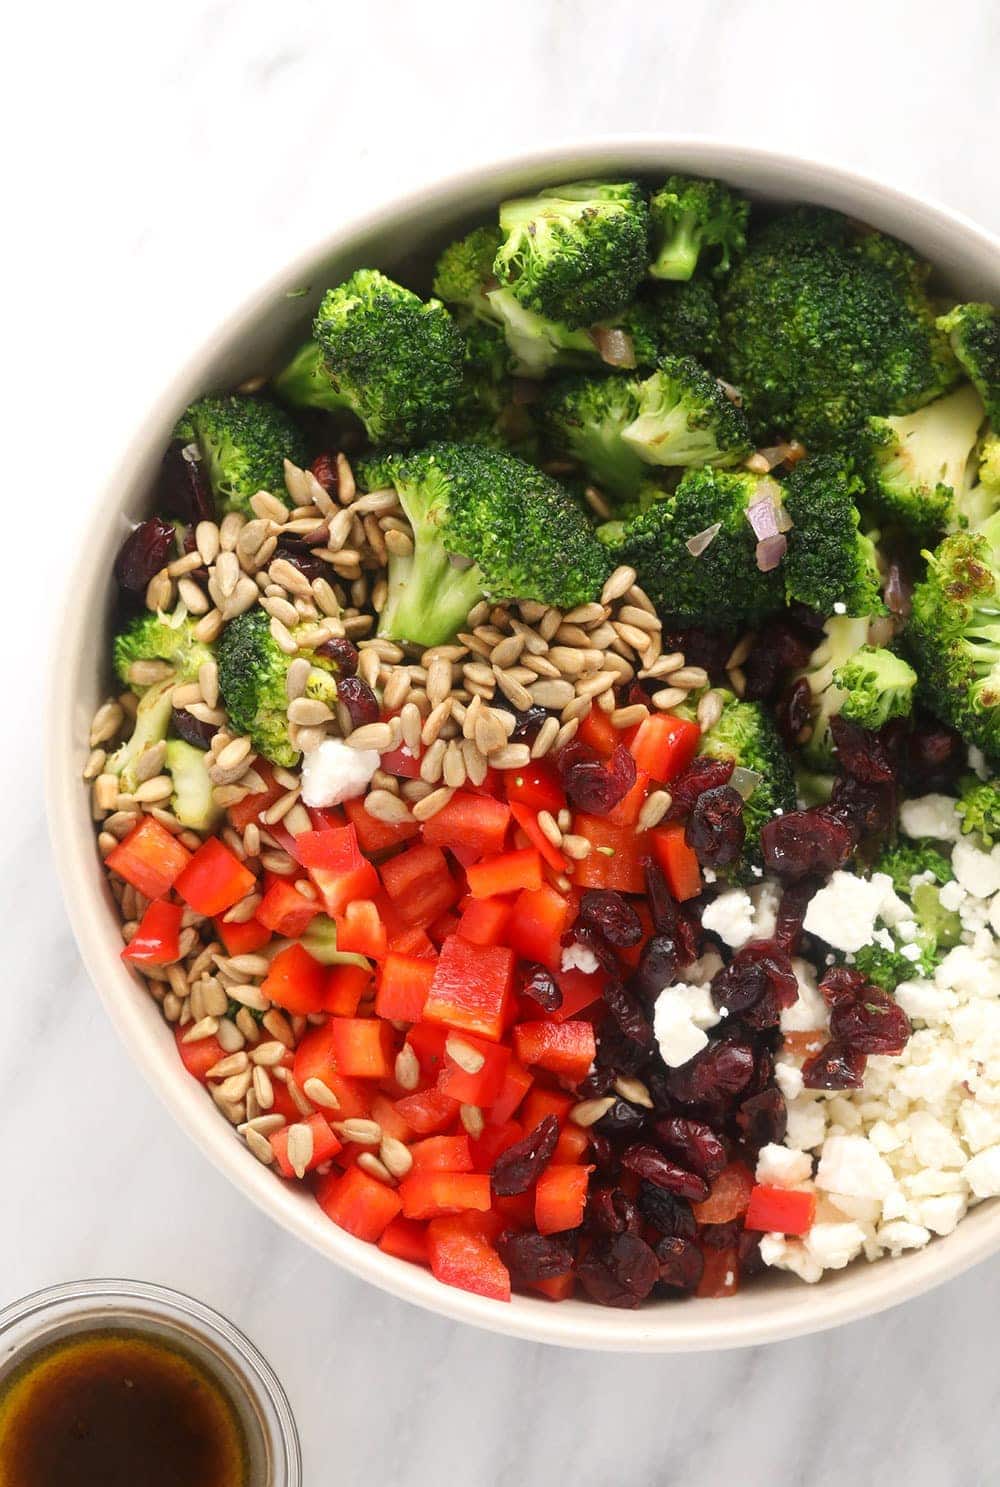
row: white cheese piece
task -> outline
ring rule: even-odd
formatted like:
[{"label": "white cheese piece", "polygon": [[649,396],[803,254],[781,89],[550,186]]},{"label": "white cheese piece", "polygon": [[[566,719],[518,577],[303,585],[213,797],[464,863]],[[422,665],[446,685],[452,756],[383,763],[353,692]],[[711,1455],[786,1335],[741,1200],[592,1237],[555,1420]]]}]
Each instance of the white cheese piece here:
[{"label": "white cheese piece", "polygon": [[731,889],[720,894],[704,909],[701,918],[703,928],[718,935],[726,945],[739,949],[755,936],[753,904],[749,895],[741,889]]},{"label": "white cheese piece", "polygon": [[952,851],[951,862],[955,877],[966,893],[978,899],[990,898],[1000,890],[1000,847],[983,852],[968,838],[962,838],[955,845]]},{"label": "white cheese piece", "polygon": [[883,1224],[877,1231],[877,1237],[881,1245],[889,1250],[890,1254],[897,1256],[907,1249],[921,1248],[929,1242],[931,1235],[927,1228],[916,1223],[900,1219]]},{"label": "white cheese piece", "polygon": [[664,989],[657,998],[654,1009],[654,1033],[665,1063],[673,1069],[685,1064],[709,1043],[704,1028],[713,1026],[720,1020],[707,987],[696,987],[679,984]]},{"label": "white cheese piece", "polygon": [[380,764],[380,754],[373,750],[362,750],[351,748],[341,739],[325,739],[316,749],[305,755],[302,767],[302,800],[308,806],[319,808],[331,807],[364,794]]},{"label": "white cheese piece", "polygon": [[973,1193],[980,1199],[1000,1195],[1000,1144],[981,1151],[968,1162],[964,1169],[964,1175]]},{"label": "white cheese piece", "polygon": [[916,838],[928,836],[936,840],[957,842],[961,834],[960,822],[955,809],[955,802],[951,797],[941,794],[933,793],[905,801],[901,805],[899,814],[901,830],[907,835]]},{"label": "white cheese piece", "polygon": [[893,1173],[887,1162],[862,1135],[829,1136],[824,1145],[816,1177],[817,1186],[823,1189],[852,1196],[883,1199],[895,1185]]},{"label": "white cheese piece", "polygon": [[833,948],[852,954],[871,943],[877,920],[881,918],[890,924],[901,918],[908,918],[911,912],[895,894],[887,874],[875,873],[868,880],[844,871],[836,871],[810,901],[805,915],[804,926],[807,931],[817,935]]},{"label": "white cheese piece", "polygon": [[597,971],[599,967],[598,959],[590,948],[578,942],[574,942],[563,949],[560,964],[561,970],[566,971],[578,969],[586,974],[591,974]]},{"label": "white cheese piece", "polygon": [[861,1253],[865,1240],[865,1233],[859,1223],[853,1221],[839,1222],[814,1222],[803,1241],[806,1252],[824,1269],[842,1269]]},{"label": "white cheese piece", "polygon": [[782,1188],[791,1188],[809,1181],[812,1175],[812,1160],[803,1152],[770,1142],[759,1151],[756,1169],[756,1180],[760,1184]]}]

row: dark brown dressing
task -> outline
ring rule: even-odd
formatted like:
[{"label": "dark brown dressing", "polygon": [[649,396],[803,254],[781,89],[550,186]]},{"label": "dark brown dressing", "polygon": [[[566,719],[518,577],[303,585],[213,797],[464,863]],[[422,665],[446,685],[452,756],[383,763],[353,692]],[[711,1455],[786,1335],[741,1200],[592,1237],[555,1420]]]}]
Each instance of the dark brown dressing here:
[{"label": "dark brown dressing", "polygon": [[0,1487],[249,1487],[246,1438],[232,1403],[215,1378],[193,1358],[144,1333],[101,1330],[66,1337],[33,1355],[6,1380],[0,1392]]}]

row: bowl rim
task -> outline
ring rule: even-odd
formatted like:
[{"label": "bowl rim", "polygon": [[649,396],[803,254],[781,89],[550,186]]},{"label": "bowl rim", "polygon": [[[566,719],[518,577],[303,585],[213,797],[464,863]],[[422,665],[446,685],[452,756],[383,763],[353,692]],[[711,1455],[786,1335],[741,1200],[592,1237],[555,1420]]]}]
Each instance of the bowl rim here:
[{"label": "bowl rim", "polygon": [[[185,1089],[186,1076],[173,1047],[147,1036],[147,1007],[109,940],[98,903],[103,883],[73,824],[82,784],[66,763],[74,729],[75,667],[51,668],[46,709],[44,784],[50,837],[65,908],[86,969],[116,1030],[153,1090],[206,1157],[268,1217],[361,1280],[440,1315],[524,1340],[603,1351],[678,1352],[751,1346],[822,1331],[887,1309],[954,1277],[1000,1250],[1000,1203],[990,1224],[966,1225],[906,1258],[859,1268],[849,1292],[791,1282],[771,1314],[750,1318],[735,1315],[729,1301],[626,1311],[548,1303],[541,1298],[516,1298],[508,1306],[438,1283],[427,1270],[389,1256],[331,1224],[252,1157],[198,1091]],[[161,425],[205,374],[220,346],[235,345],[248,324],[294,282],[307,282],[316,265],[355,240],[378,233],[411,213],[455,206],[512,176],[588,162],[588,169],[621,169],[621,159],[638,174],[662,169],[672,155],[684,155],[687,170],[723,174],[732,169],[767,169],[777,179],[811,172],[820,186],[856,196],[878,194],[899,211],[909,211],[1000,261],[1000,238],[950,207],[827,159],[757,146],[739,145],[711,135],[625,134],[566,139],[478,164],[469,164],[376,205],[325,234],[232,305],[150,402],[94,504],[81,535],[108,529],[118,509],[115,494],[150,445],[150,430]],[[74,633],[73,596],[88,587],[95,562],[85,543],[71,571],[55,634]],[[164,1053],[177,1065],[168,1070]]]}]

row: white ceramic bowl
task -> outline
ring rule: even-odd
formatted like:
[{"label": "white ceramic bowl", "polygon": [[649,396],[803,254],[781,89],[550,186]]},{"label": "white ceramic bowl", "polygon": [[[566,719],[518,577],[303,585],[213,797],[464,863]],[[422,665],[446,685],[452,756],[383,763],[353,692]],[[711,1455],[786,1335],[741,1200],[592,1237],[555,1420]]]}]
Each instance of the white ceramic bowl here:
[{"label": "white ceramic bowl", "polygon": [[190,400],[208,390],[232,385],[268,365],[304,333],[323,289],[368,263],[407,277],[422,274],[441,245],[484,218],[503,197],[549,183],[615,173],[658,179],[675,170],[724,178],[757,199],[822,203],[896,234],[926,256],[960,295],[1000,301],[1000,241],[950,212],[843,169],[779,154],[701,140],[673,141],[642,138],[554,149],[481,168],[420,191],[332,234],[280,274],[209,336],[152,407],[95,510],[72,587],[72,610],[59,630],[62,650],[51,703],[47,787],[54,847],[68,911],[86,964],[115,1025],[154,1088],[201,1149],[242,1191],[286,1228],[348,1270],[398,1296],[450,1317],[532,1340],[585,1348],[661,1352],[749,1345],[819,1330],[892,1306],[960,1273],[1000,1248],[1000,1204],[987,1204],[970,1214],[951,1235],[905,1257],[832,1273],[816,1288],[777,1274],[763,1279],[732,1299],[657,1303],[632,1314],[574,1300],[557,1304],[521,1296],[504,1305],[438,1284],[429,1273],[360,1242],[330,1223],[312,1199],[256,1162],[180,1062],[168,1026],[120,960],[118,920],[98,864],[87,794],[80,781],[90,719],[105,688],[112,559],[131,519],[147,514],[148,491],[175,418]]}]

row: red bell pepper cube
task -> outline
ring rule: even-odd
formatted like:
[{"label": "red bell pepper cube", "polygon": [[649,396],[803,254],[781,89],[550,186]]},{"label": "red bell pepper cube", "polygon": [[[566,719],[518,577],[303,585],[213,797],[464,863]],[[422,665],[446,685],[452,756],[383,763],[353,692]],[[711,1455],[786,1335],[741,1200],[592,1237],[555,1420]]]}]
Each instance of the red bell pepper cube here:
[{"label": "red bell pepper cube", "polygon": [[690,764],[700,745],[701,731],[697,723],[665,714],[658,714],[649,717],[641,723],[629,747],[638,768],[645,771],[653,780],[661,784],[673,780]]},{"label": "red bell pepper cube", "polygon": [[168,964],[179,960],[179,939],[183,910],[180,905],[161,899],[150,902],[143,915],[132,939],[122,952],[122,959],[139,964]]},{"label": "red bell pepper cube", "polygon": [[698,895],[702,889],[702,878],[700,865],[694,850],[685,842],[685,829],[682,823],[654,829],[649,834],[653,855],[663,871],[672,894],[677,901],[681,902]]},{"label": "red bell pepper cube", "polygon": [[581,1161],[590,1144],[590,1135],[588,1131],[570,1122],[561,1129],[552,1160],[553,1164],[575,1164]]},{"label": "red bell pepper cube", "polygon": [[477,858],[495,855],[502,852],[510,817],[510,807],[503,802],[458,789],[449,802],[423,825],[422,832],[424,842],[430,845],[453,849],[460,848],[473,852]]},{"label": "red bell pepper cube", "polygon": [[401,954],[412,956],[419,959],[431,958],[436,959],[438,952],[437,948],[430,939],[425,930],[417,928],[411,928],[389,938],[391,949]]},{"label": "red bell pepper cube", "polygon": [[501,1091],[510,1057],[510,1050],[505,1045],[485,1042],[463,1033],[462,1042],[477,1052],[483,1060],[482,1067],[473,1074],[460,1067],[448,1053],[447,1040],[445,1046],[445,1065],[439,1077],[438,1086],[443,1092],[462,1103],[484,1108],[492,1104]]},{"label": "red bell pepper cube", "polygon": [[558,1091],[535,1085],[529,1093],[521,1107],[519,1118],[526,1130],[532,1130],[547,1116],[554,1115],[562,1128],[575,1101],[571,1097]]},{"label": "red bell pepper cube", "polygon": [[213,921],[215,932],[222,941],[228,955],[232,956],[251,953],[261,948],[271,940],[271,932],[254,917],[243,922],[227,921],[224,916],[216,916]]},{"label": "red bell pepper cube", "polygon": [[695,1295],[700,1298],[720,1298],[734,1294],[739,1288],[739,1266],[738,1251],[734,1248],[715,1249],[704,1245],[702,1250],[704,1267],[701,1278],[696,1288]]},{"label": "red bell pepper cube", "polygon": [[470,1210],[485,1212],[490,1208],[491,1200],[490,1178],[486,1174],[442,1172],[429,1170],[413,1171],[400,1182],[398,1191],[402,1202],[402,1212],[405,1217],[416,1219],[429,1219]]},{"label": "red bell pepper cube", "polygon": [[744,1227],[751,1230],[783,1233],[787,1235],[801,1235],[807,1233],[814,1223],[816,1208],[816,1194],[808,1192],[758,1185],[753,1188],[744,1220]]},{"label": "red bell pepper cube", "polygon": [[496,1042],[502,1036],[510,1003],[515,957],[510,949],[500,946],[473,946],[457,934],[445,940],[436,966],[430,994],[424,1008],[423,1017],[427,1021],[474,1033]]},{"label": "red bell pepper cube", "polygon": [[189,1042],[185,1041],[185,1036],[191,1029],[177,1027],[175,1031],[175,1040],[178,1051],[188,1073],[200,1082],[205,1083],[208,1070],[226,1056],[225,1052],[215,1035]]},{"label": "red bell pepper cube", "polygon": [[637,821],[648,791],[650,782],[649,777],[643,770],[638,770],[635,783],[621,800],[604,818],[611,824],[634,827]]},{"label": "red bell pepper cube", "polygon": [[575,1290],[576,1276],[569,1270],[566,1274],[542,1279],[531,1283],[531,1289],[535,1290],[546,1296],[553,1301],[563,1301],[569,1299]]},{"label": "red bell pepper cube", "polygon": [[371,1118],[377,1121],[385,1134],[407,1144],[413,1139],[413,1129],[398,1112],[395,1102],[386,1095],[379,1093],[371,1101]]},{"label": "red bell pepper cube", "polygon": [[545,883],[537,889],[523,891],[514,902],[506,939],[511,948],[524,960],[540,963],[555,972],[560,965],[563,948],[561,940],[570,923],[571,905],[567,898]]},{"label": "red bell pepper cube", "polygon": [[436,1279],[445,1284],[493,1299],[509,1302],[511,1293],[509,1272],[489,1242],[480,1226],[466,1222],[464,1217],[434,1219],[428,1226],[428,1246],[430,1267]]},{"label": "red bell pepper cube", "polygon": [[717,1224],[730,1222],[740,1217],[746,1212],[755,1183],[751,1172],[741,1162],[731,1162],[711,1182],[708,1197],[702,1201],[692,1204],[692,1210],[699,1224]]},{"label": "red bell pepper cube", "polygon": [[561,873],[567,871],[568,861],[564,854],[546,837],[540,826],[536,812],[525,805],[513,804],[511,810],[514,820],[533,848],[538,851],[545,863],[555,871]]},{"label": "red bell pepper cube", "polygon": [[459,921],[458,932],[471,943],[481,945],[497,945],[505,942],[505,932],[511,916],[511,905],[502,899],[470,899],[462,911]]},{"label": "red bell pepper cube", "polygon": [[539,889],[542,884],[542,863],[540,855],[536,849],[530,848],[509,852],[483,861],[468,868],[467,879],[470,893],[477,899],[513,893],[523,889]]},{"label": "red bell pepper cube", "polygon": [[535,1222],[539,1233],[548,1235],[576,1228],[581,1224],[586,1203],[589,1174],[595,1169],[589,1166],[557,1164],[551,1161],[538,1178],[535,1189]]},{"label": "red bell pepper cube", "polygon": [[342,1175],[334,1172],[321,1179],[315,1191],[319,1205],[333,1222],[358,1238],[370,1242],[377,1242],[391,1221],[399,1214],[402,1204],[398,1191],[370,1176],[354,1164]]},{"label": "red bell pepper cube", "polygon": [[259,821],[261,813],[274,803],[285,791],[285,787],[275,780],[272,767],[259,757],[254,764],[255,771],[265,782],[266,790],[247,796],[227,809],[227,813],[230,823],[236,831],[242,834],[248,824]]},{"label": "red bell pepper cube", "polygon": [[504,787],[508,802],[529,808],[536,814],[543,809],[555,816],[566,804],[566,798],[556,766],[549,759],[531,760],[526,766],[504,772]]},{"label": "red bell pepper cube", "polygon": [[[298,1123],[305,1124],[310,1130],[313,1140],[313,1151],[305,1171],[311,1171],[330,1160],[341,1151],[342,1146],[326,1120],[317,1112],[303,1120],[299,1115]],[[268,1138],[282,1176],[290,1179],[296,1175],[288,1158],[288,1129],[287,1125]]]},{"label": "red bell pepper cube", "polygon": [[255,885],[255,877],[220,839],[213,837],[203,843],[176,879],[175,889],[196,912],[211,916],[220,914],[251,892]]},{"label": "red bell pepper cube", "polygon": [[380,874],[387,893],[401,919],[408,925],[425,929],[455,903],[460,895],[459,885],[452,879],[443,851],[436,847],[420,844],[408,848],[381,865]]},{"label": "red bell pepper cube", "polygon": [[128,882],[149,899],[157,899],[167,894],[192,858],[192,854],[153,817],[144,815],[138,825],[110,852],[105,860],[106,866]]},{"label": "red bell pepper cube", "polygon": [[295,939],[300,936],[314,917],[320,912],[320,905],[316,900],[307,898],[286,880],[276,878],[269,886],[256,912],[258,920],[279,936]]},{"label": "red bell pepper cube", "polygon": [[645,876],[641,861],[648,853],[646,834],[637,834],[632,826],[615,826],[607,818],[580,814],[575,817],[573,831],[589,840],[593,848],[588,856],[574,864],[573,879],[580,887],[613,889],[621,892],[640,894],[645,891]]},{"label": "red bell pepper cube", "polygon": [[486,1125],[481,1136],[471,1143],[472,1158],[475,1170],[490,1173],[499,1155],[510,1147],[521,1141],[526,1133],[523,1125],[516,1121],[508,1121],[502,1125],[492,1126]]},{"label": "red bell pepper cube", "polygon": [[420,1020],[431,989],[436,967],[435,961],[407,956],[389,951],[379,971],[374,1011],[379,1018],[414,1023]]},{"label": "red bell pepper cube", "polygon": [[416,837],[421,829],[416,821],[389,823],[380,821],[365,810],[361,797],[343,802],[343,807],[349,822],[354,826],[361,849],[367,857],[376,857]]},{"label": "red bell pepper cube", "polygon": [[457,933],[460,921],[458,915],[449,910],[440,916],[428,926],[427,932],[433,943],[439,946],[451,935]]},{"label": "red bell pepper cube", "polygon": [[411,1145],[410,1150],[413,1161],[413,1171],[438,1171],[466,1173],[474,1170],[468,1135],[464,1134],[451,1136],[433,1136]]},{"label": "red bell pepper cube", "polygon": [[376,903],[367,898],[348,903],[342,915],[337,917],[337,947],[339,951],[361,954],[375,961],[383,960],[388,950],[388,933]]},{"label": "red bell pepper cube", "polygon": [[394,1029],[378,1018],[337,1017],[332,1020],[331,1035],[331,1047],[338,1070],[347,1077],[366,1079],[384,1079],[392,1076],[395,1053]]},{"label": "red bell pepper cube", "polygon": [[[293,1074],[298,1087],[303,1088],[309,1079],[318,1078],[330,1091],[339,1102],[334,1116],[339,1120],[369,1116],[371,1108],[371,1092],[360,1082],[344,1076],[338,1069],[333,1052],[335,1018],[331,1017],[326,1023],[308,1028],[302,1037],[294,1053]],[[275,1094],[284,1087],[276,1083]],[[296,1115],[291,1119],[301,1118]]]},{"label": "red bell pepper cube", "polygon": [[387,1226],[378,1242],[378,1247],[385,1253],[410,1262],[429,1266],[429,1250],[426,1224],[396,1216]]},{"label": "red bell pepper cube", "polygon": [[574,1084],[580,1082],[587,1074],[597,1052],[593,1026],[589,1022],[569,1020],[562,1023],[528,1022],[519,1024],[512,1029],[516,1056],[524,1063],[545,1068]]},{"label": "red bell pepper cube", "polygon": [[323,998],[323,1010],[340,1016],[353,1017],[363,997],[368,991],[372,978],[371,972],[366,968],[348,964],[329,967]]},{"label": "red bell pepper cube", "polygon": [[417,1135],[430,1135],[444,1131],[455,1123],[459,1107],[457,1102],[437,1089],[431,1088],[405,1096],[396,1102],[396,1110]]},{"label": "red bell pepper cube", "polygon": [[611,720],[610,715],[597,706],[593,704],[589,711],[581,720],[576,736],[578,740],[605,758],[609,757],[621,739]]},{"label": "red bell pepper cube", "polygon": [[555,979],[563,998],[561,1005],[550,1014],[554,1021],[562,1022],[575,1017],[601,997],[608,980],[608,974],[601,968],[592,973],[583,972],[576,967],[568,971],[556,970]]},{"label": "red bell pepper cube", "polygon": [[422,748],[412,751],[404,744],[395,749],[381,755],[381,771],[399,778],[419,779]]},{"label": "red bell pepper cube", "polygon": [[355,827],[351,825],[301,833],[295,839],[300,860],[320,892],[327,913],[331,916],[338,916],[352,900],[372,898],[379,886],[377,873],[361,852]]},{"label": "red bell pepper cube", "polygon": [[507,1065],[501,1090],[485,1114],[487,1125],[500,1126],[506,1123],[518,1109],[534,1081],[533,1075],[519,1063],[512,1059]]},{"label": "red bell pepper cube", "polygon": [[296,944],[278,952],[272,961],[261,988],[264,995],[287,1011],[303,1015],[324,1010],[328,975],[327,968],[312,958],[301,945]]},{"label": "red bell pepper cube", "polygon": [[445,1061],[444,1045],[449,1032],[445,1027],[424,1022],[413,1024],[406,1034],[406,1041],[417,1057],[420,1066],[422,1078],[428,1083],[435,1083]]}]

